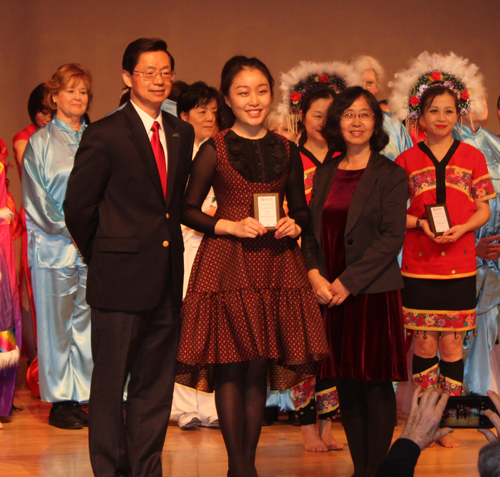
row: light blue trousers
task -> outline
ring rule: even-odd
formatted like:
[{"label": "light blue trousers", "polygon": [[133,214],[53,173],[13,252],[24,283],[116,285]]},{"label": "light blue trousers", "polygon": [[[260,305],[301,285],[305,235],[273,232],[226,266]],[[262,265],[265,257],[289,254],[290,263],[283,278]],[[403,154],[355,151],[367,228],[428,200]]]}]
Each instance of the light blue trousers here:
[{"label": "light blue trousers", "polygon": [[476,328],[476,334],[475,338],[470,332],[469,345],[469,352],[465,364],[464,377],[470,392],[483,395],[490,389],[490,367],[489,354],[493,347],[497,337],[500,320],[500,316],[498,311],[498,307],[495,307],[485,313],[477,315]]},{"label": "light blue trousers", "polygon": [[86,293],[87,267],[80,267],[60,269],[32,267],[32,279],[37,322],[37,336],[39,371],[39,380],[41,399],[48,402],[72,401],[87,402],[89,398],[91,377],[93,366],[91,351],[90,309],[85,300]]},{"label": "light blue trousers", "polygon": [[293,399],[292,391],[291,389],[281,390],[271,390],[268,386],[267,394],[266,407],[278,407],[280,411],[285,412],[291,411],[295,411],[295,407]]}]

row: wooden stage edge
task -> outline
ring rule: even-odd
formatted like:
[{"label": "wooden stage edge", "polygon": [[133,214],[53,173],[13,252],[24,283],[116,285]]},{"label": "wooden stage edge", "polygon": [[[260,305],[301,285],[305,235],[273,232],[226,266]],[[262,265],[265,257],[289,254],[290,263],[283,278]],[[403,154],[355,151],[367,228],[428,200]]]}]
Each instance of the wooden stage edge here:
[{"label": "wooden stage edge", "polygon": [[[53,477],[87,477],[92,475],[88,454],[87,439],[88,429],[67,431],[48,426],[49,405],[33,397],[27,388],[24,380],[26,364],[25,362],[19,375],[14,405],[24,410],[16,412],[9,418],[1,419],[4,428],[0,432],[0,477],[24,477],[28,476]],[[334,438],[347,446],[343,451],[332,451],[325,453],[313,453],[303,450],[300,429],[281,422],[263,428],[258,450],[257,465],[260,477],[324,477],[351,476],[353,471],[345,436],[341,423],[336,420],[333,425]],[[170,423],[163,452],[163,475],[171,477],[226,477],[226,454],[220,431],[206,428],[189,431],[181,431],[174,421]],[[461,440],[463,447],[456,449],[445,449],[437,445],[433,448],[425,450],[421,455],[415,472],[415,476],[466,477],[477,476],[477,459],[479,450],[486,442],[484,436],[475,430],[455,430],[455,436]],[[400,418],[394,436],[398,438],[405,422]]]}]

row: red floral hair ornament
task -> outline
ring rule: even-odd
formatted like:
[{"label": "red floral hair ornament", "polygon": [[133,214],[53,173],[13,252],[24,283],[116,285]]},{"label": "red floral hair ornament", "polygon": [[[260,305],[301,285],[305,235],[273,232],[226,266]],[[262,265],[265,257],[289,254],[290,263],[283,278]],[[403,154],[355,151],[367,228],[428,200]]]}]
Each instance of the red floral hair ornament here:
[{"label": "red floral hair ornament", "polygon": [[389,107],[393,114],[393,122],[397,119],[402,121],[407,120],[407,128],[411,127],[412,122],[417,122],[420,115],[420,99],[425,90],[434,86],[443,86],[454,92],[458,99],[459,113],[462,117],[472,112],[479,115],[484,112],[484,101],[485,91],[483,85],[483,77],[479,72],[478,67],[467,59],[456,55],[452,52],[447,55],[433,54],[424,51],[414,60],[408,69],[395,74],[395,80],[388,84],[392,89],[392,94],[389,100]]},{"label": "red floral hair ornament", "polygon": [[318,63],[302,61],[295,67],[287,73],[282,74],[282,82],[281,86],[282,96],[282,101],[278,106],[278,111],[281,115],[282,120],[286,117],[288,128],[296,134],[302,99],[306,93],[323,89],[329,89],[338,94],[347,87],[360,85],[362,84],[361,77],[350,64],[339,62],[334,62]]}]

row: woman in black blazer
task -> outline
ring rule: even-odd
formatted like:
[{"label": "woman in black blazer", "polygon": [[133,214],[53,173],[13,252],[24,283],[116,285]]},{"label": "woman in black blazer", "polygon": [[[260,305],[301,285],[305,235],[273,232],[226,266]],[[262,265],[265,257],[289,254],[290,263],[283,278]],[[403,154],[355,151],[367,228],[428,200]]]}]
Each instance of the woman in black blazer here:
[{"label": "woman in black blazer", "polygon": [[323,307],[324,322],[330,345],[330,355],[321,365],[320,376],[324,378],[338,377],[338,390],[343,422],[354,466],[354,477],[372,477],[389,450],[396,418],[396,403],[391,381],[407,379],[400,289],[403,285],[397,258],[404,239],[406,215],[407,181],[404,170],[379,153],[389,141],[384,129],[382,113],[374,96],[360,87],[353,87],[338,95],[329,112],[323,133],[330,146],[343,153],[319,167],[314,179],[313,194],[310,206],[313,221],[303,235],[302,247],[310,281],[318,301]]}]

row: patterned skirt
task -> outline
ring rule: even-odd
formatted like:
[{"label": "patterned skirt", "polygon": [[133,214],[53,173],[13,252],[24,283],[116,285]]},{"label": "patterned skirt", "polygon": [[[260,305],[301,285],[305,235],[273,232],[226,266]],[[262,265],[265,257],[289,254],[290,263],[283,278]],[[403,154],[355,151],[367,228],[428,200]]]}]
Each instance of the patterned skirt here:
[{"label": "patterned skirt", "polygon": [[403,277],[405,286],[402,292],[403,309],[405,328],[411,330],[434,331],[466,331],[473,330],[476,325],[476,276],[462,278],[442,280],[434,279],[419,279],[407,277]]},{"label": "patterned skirt", "polygon": [[270,233],[254,239],[241,239],[231,236],[218,236],[206,234],[201,244],[192,269],[188,290],[182,309],[182,321],[176,382],[210,392],[213,388],[214,364],[246,361],[267,358],[274,364],[269,371],[269,381],[272,389],[286,389],[316,374],[316,363],[328,355],[328,347],[319,307],[309,283],[304,263],[296,241],[289,238],[278,240]]}]

